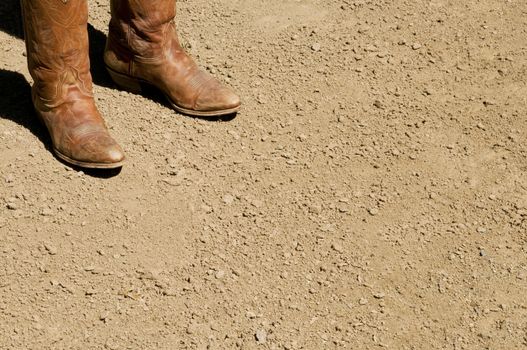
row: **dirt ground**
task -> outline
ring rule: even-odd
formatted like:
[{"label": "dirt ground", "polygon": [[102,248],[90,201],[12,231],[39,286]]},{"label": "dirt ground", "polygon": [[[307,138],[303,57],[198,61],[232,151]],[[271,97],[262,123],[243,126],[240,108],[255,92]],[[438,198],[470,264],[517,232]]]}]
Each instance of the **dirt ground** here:
[{"label": "dirt ground", "polygon": [[108,0],[90,0],[91,57],[97,102],[113,134],[127,152],[127,163],[119,174],[86,173],[63,165],[52,155],[46,131],[37,123],[30,104],[30,82],[15,0],[0,2],[0,349],[523,349],[527,344],[527,5],[524,0],[265,0],[179,0],[179,34],[191,54],[210,72],[236,89],[244,99],[243,111],[230,121],[211,121],[189,118],[171,111],[157,94],[135,95],[117,90],[102,67],[102,54],[109,18]]}]

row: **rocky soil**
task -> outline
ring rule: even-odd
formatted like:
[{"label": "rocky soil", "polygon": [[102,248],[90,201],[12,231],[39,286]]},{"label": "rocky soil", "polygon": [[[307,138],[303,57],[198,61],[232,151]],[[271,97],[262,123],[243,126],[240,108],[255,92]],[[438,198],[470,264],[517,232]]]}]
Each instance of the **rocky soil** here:
[{"label": "rocky soil", "polygon": [[189,118],[173,112],[155,92],[142,97],[117,90],[103,69],[101,57],[110,16],[107,0],[89,0],[92,65],[97,102],[113,134],[127,152],[128,161],[120,173],[90,173],[67,167],[53,156],[46,131],[37,123],[30,104],[30,83],[16,0],[0,2],[0,348],[5,349],[523,349],[527,348],[527,2],[519,0],[265,0],[179,0],[179,35],[190,53],[210,72],[236,89],[244,100],[243,110],[232,120],[213,121]]}]

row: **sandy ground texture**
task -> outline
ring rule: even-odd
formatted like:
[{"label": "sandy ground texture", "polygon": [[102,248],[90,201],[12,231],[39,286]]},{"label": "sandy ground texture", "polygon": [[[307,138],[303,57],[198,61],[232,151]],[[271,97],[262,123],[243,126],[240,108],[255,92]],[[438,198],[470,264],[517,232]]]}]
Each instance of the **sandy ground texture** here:
[{"label": "sandy ground texture", "polygon": [[157,94],[141,96],[118,91],[104,71],[101,58],[109,17],[108,0],[90,0],[90,31],[96,100],[113,134],[127,152],[128,162],[119,174],[86,173],[63,165],[52,155],[47,134],[37,122],[30,106],[30,85],[15,0],[0,2],[0,349],[526,349],[527,343],[527,2],[520,0],[304,0],[179,0],[179,33],[189,52],[210,72],[236,89],[243,96],[244,108],[235,119],[224,121],[197,120],[174,113]]}]

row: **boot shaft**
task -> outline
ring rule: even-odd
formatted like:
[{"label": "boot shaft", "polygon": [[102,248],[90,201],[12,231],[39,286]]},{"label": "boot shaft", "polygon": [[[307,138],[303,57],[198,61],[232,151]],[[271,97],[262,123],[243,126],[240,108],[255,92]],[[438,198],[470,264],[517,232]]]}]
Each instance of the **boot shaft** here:
[{"label": "boot shaft", "polygon": [[160,56],[168,48],[172,46],[172,40],[177,40],[177,36],[175,32],[176,0],[111,0],[111,13],[110,32],[109,36],[114,45],[125,47],[135,56],[143,58],[155,58]]},{"label": "boot shaft", "polygon": [[111,7],[112,17],[132,24],[134,28],[137,28],[142,31],[148,29],[158,28],[170,22],[175,18],[176,12],[175,6],[176,2],[175,0],[111,0]]},{"label": "boot shaft", "polygon": [[89,42],[87,29],[88,15],[88,6],[86,0],[21,0],[29,71],[35,82],[34,88],[41,97],[50,100],[60,98],[70,86],[76,86],[82,93],[91,94],[92,86],[89,57]]}]

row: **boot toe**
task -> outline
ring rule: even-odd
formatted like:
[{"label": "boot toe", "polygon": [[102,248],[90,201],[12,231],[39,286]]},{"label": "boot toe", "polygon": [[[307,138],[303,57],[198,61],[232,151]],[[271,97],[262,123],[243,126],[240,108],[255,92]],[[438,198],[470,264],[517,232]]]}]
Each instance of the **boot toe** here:
[{"label": "boot toe", "polygon": [[233,92],[230,88],[220,85],[216,85],[201,92],[196,101],[195,105],[195,109],[201,111],[219,111],[232,110],[234,111],[241,106],[241,101],[238,95]]},{"label": "boot toe", "polygon": [[98,139],[99,141],[87,150],[86,155],[89,162],[95,163],[106,164],[115,164],[120,163],[125,159],[124,153],[119,145],[108,135],[104,135]]},{"label": "boot toe", "polygon": [[225,99],[225,105],[226,109],[230,109],[240,107],[241,105],[241,100],[239,96],[229,89],[229,92],[226,94]]},{"label": "boot toe", "polygon": [[106,160],[108,164],[109,163],[112,164],[117,163],[121,163],[125,158],[124,152],[118,144],[115,144],[114,146],[106,150],[105,155],[101,158]]},{"label": "boot toe", "polygon": [[121,166],[125,158],[123,150],[112,137],[105,132],[94,134],[81,138],[76,142],[76,146],[72,146],[68,160],[74,164],[89,168],[111,168]]}]

